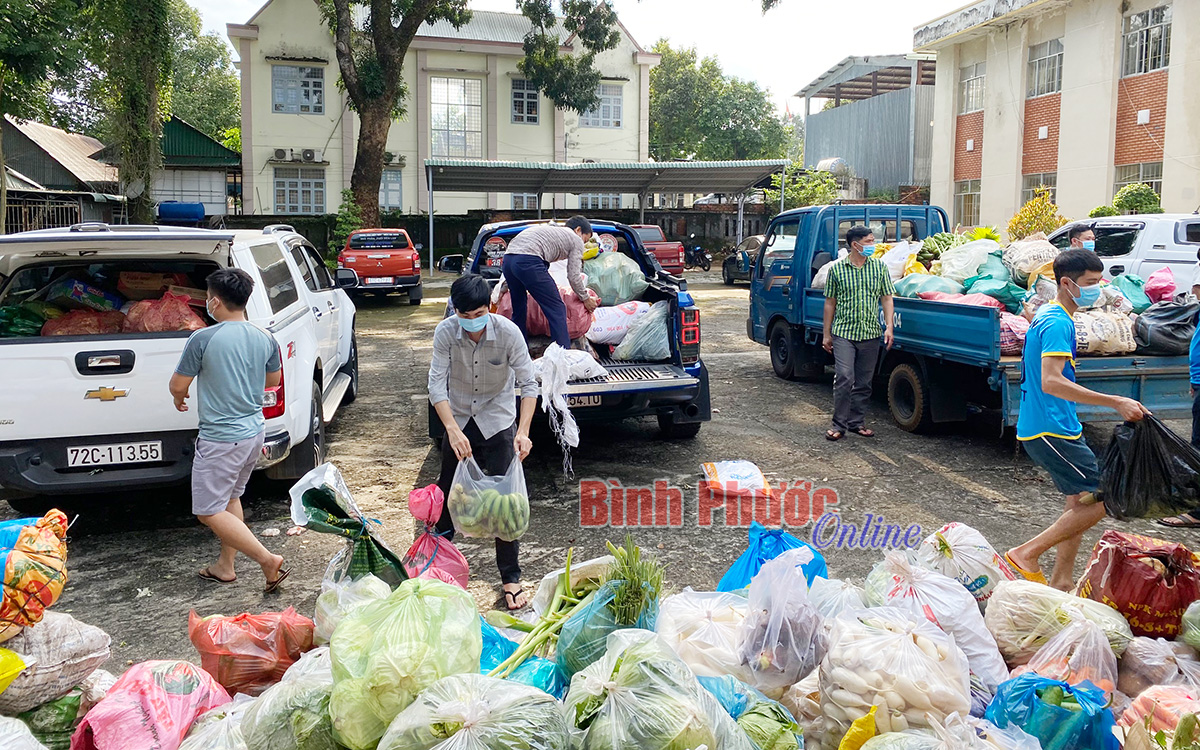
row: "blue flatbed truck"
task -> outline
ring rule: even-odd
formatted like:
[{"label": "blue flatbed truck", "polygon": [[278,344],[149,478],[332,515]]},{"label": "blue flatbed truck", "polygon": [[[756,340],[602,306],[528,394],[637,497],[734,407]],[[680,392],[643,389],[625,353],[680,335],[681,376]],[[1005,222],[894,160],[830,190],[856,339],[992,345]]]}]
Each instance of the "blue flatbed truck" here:
[{"label": "blue flatbed truck", "polygon": [[[833,359],[822,349],[824,292],[810,287],[815,273],[844,247],[846,232],[851,226],[869,224],[877,242],[923,239],[949,228],[945,210],[931,206],[857,204],[807,207],[780,213],[770,224],[752,274],[747,336],[770,349],[772,366],[777,376],[787,379],[815,379]],[[876,383],[884,387],[891,416],[900,428],[916,433],[938,423],[963,422],[973,411],[992,410],[1001,413],[1003,427],[1015,427],[1020,407],[1021,357],[1000,355],[999,309],[895,297],[893,350],[880,352]],[[1191,418],[1191,402],[1187,356],[1127,356],[1080,357],[1076,370],[1077,382],[1095,391],[1138,399],[1160,418]],[[1117,422],[1117,414],[1107,408],[1079,405],[1079,416],[1083,422]]]}]

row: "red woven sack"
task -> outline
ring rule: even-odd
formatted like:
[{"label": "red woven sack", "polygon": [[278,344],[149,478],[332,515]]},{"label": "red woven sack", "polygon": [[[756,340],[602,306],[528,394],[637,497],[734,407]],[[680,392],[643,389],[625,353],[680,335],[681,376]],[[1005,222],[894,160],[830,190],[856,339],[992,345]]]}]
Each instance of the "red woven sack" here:
[{"label": "red woven sack", "polygon": [[[566,307],[567,328],[570,339],[574,340],[586,335],[594,322],[593,316],[573,291],[559,287],[559,293]],[[527,296],[526,330],[529,336],[550,336],[549,324],[540,308],[531,296]],[[498,303],[497,312],[508,319],[512,320],[512,305],[510,291],[505,290]],[[600,300],[594,291],[588,288],[588,294],[598,305]]]},{"label": "red woven sack", "polygon": [[193,331],[206,327],[205,323],[190,307],[188,297],[167,292],[158,300],[144,300],[134,303],[128,312],[122,331],[127,332],[158,332]]},{"label": "red woven sack", "polygon": [[281,612],[270,612],[254,615],[244,613],[233,617],[213,616],[201,618],[193,610],[189,616],[189,638],[200,654],[202,667],[231,693],[241,692],[255,695],[281,679],[285,671],[305,652],[313,648],[314,623],[290,607]]}]

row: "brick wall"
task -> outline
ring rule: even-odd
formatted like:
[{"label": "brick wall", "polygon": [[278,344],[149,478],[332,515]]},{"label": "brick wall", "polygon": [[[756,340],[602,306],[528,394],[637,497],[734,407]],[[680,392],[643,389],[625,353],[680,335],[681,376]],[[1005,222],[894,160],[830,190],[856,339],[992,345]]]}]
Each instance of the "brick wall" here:
[{"label": "brick wall", "polygon": [[[982,111],[958,116],[955,133],[954,176],[955,181],[971,179],[977,179],[981,178],[982,159],[984,115]],[[973,139],[973,150],[968,152],[966,148],[968,139]]]},{"label": "brick wall", "polygon": [[[1121,79],[1118,83],[1118,99],[1116,116],[1115,165],[1162,161],[1167,97],[1168,70],[1160,70],[1150,73]],[[1148,125],[1137,125],[1137,112],[1144,109],[1150,109],[1150,121]]]},{"label": "brick wall", "polygon": [[[1025,100],[1024,119],[1022,174],[1057,172],[1061,94],[1052,94]],[[1040,127],[1047,127],[1047,138],[1039,139]]]}]

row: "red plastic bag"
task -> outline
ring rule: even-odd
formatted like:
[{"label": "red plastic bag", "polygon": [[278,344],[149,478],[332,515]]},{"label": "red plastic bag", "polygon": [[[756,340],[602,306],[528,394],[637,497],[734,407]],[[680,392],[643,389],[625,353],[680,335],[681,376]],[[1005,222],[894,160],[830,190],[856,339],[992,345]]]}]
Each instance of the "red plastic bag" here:
[{"label": "red plastic bag", "polygon": [[[586,335],[594,322],[593,316],[571,289],[559,287],[559,293],[566,307],[567,326],[569,337],[573,340]],[[529,296],[527,302],[526,329],[529,336],[549,336],[550,332],[548,323],[538,304]],[[512,306],[510,292],[507,288],[498,301],[497,313],[512,320]],[[599,304],[600,299],[593,290],[588,289],[588,295]]]},{"label": "red plastic bag", "polygon": [[305,652],[313,648],[314,623],[290,607],[279,613],[268,612],[257,615],[241,614],[233,617],[213,616],[201,618],[193,610],[189,616],[189,638],[200,654],[202,667],[231,693],[241,692],[255,695],[281,679],[285,671]]},{"label": "red plastic bag", "polygon": [[46,321],[41,330],[41,336],[108,335],[119,333],[122,329],[126,316],[118,311],[101,312],[90,310],[73,310],[65,315]]},{"label": "red plastic bag", "polygon": [[1188,605],[1200,597],[1200,573],[1194,554],[1181,544],[1108,529],[1101,537],[1075,590],[1076,595],[1108,604],[1126,617],[1135,636],[1173,637],[1180,632],[1182,616]]},{"label": "red plastic bag", "polygon": [[1164,300],[1171,300],[1176,292],[1176,283],[1172,269],[1167,266],[1149,275],[1143,290],[1153,304]]},{"label": "red plastic bag", "polygon": [[205,323],[190,307],[188,297],[166,292],[160,299],[139,301],[133,304],[127,314],[122,328],[123,332],[159,332],[192,331],[207,327]]},{"label": "red plastic bag", "polygon": [[407,552],[403,561],[408,575],[413,578],[436,579],[466,589],[469,576],[469,564],[460,551],[449,541],[438,534],[435,526],[442,512],[445,496],[436,484],[410,491],[409,500],[409,509],[413,516],[424,525],[424,529]]},{"label": "red plastic bag", "polygon": [[1001,301],[993,297],[981,293],[965,294],[954,294],[943,292],[931,291],[927,292],[919,292],[918,297],[922,299],[959,304],[991,307],[1003,310],[1007,309]]},{"label": "red plastic bag", "polygon": [[130,667],[113,686],[104,698],[90,710],[79,724],[71,739],[70,750],[177,750],[192,724],[200,714],[230,702],[230,696],[206,671],[186,661],[148,661]]}]

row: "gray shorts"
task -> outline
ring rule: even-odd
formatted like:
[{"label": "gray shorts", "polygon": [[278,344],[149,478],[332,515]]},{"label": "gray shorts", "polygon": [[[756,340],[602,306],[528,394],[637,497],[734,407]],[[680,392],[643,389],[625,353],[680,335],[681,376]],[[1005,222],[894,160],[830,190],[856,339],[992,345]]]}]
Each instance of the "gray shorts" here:
[{"label": "gray shorts", "polygon": [[240,498],[259,459],[265,436],[265,431],[255,437],[236,442],[217,442],[197,437],[191,477],[192,497],[192,513],[198,516],[214,515],[225,510],[231,499]]}]

